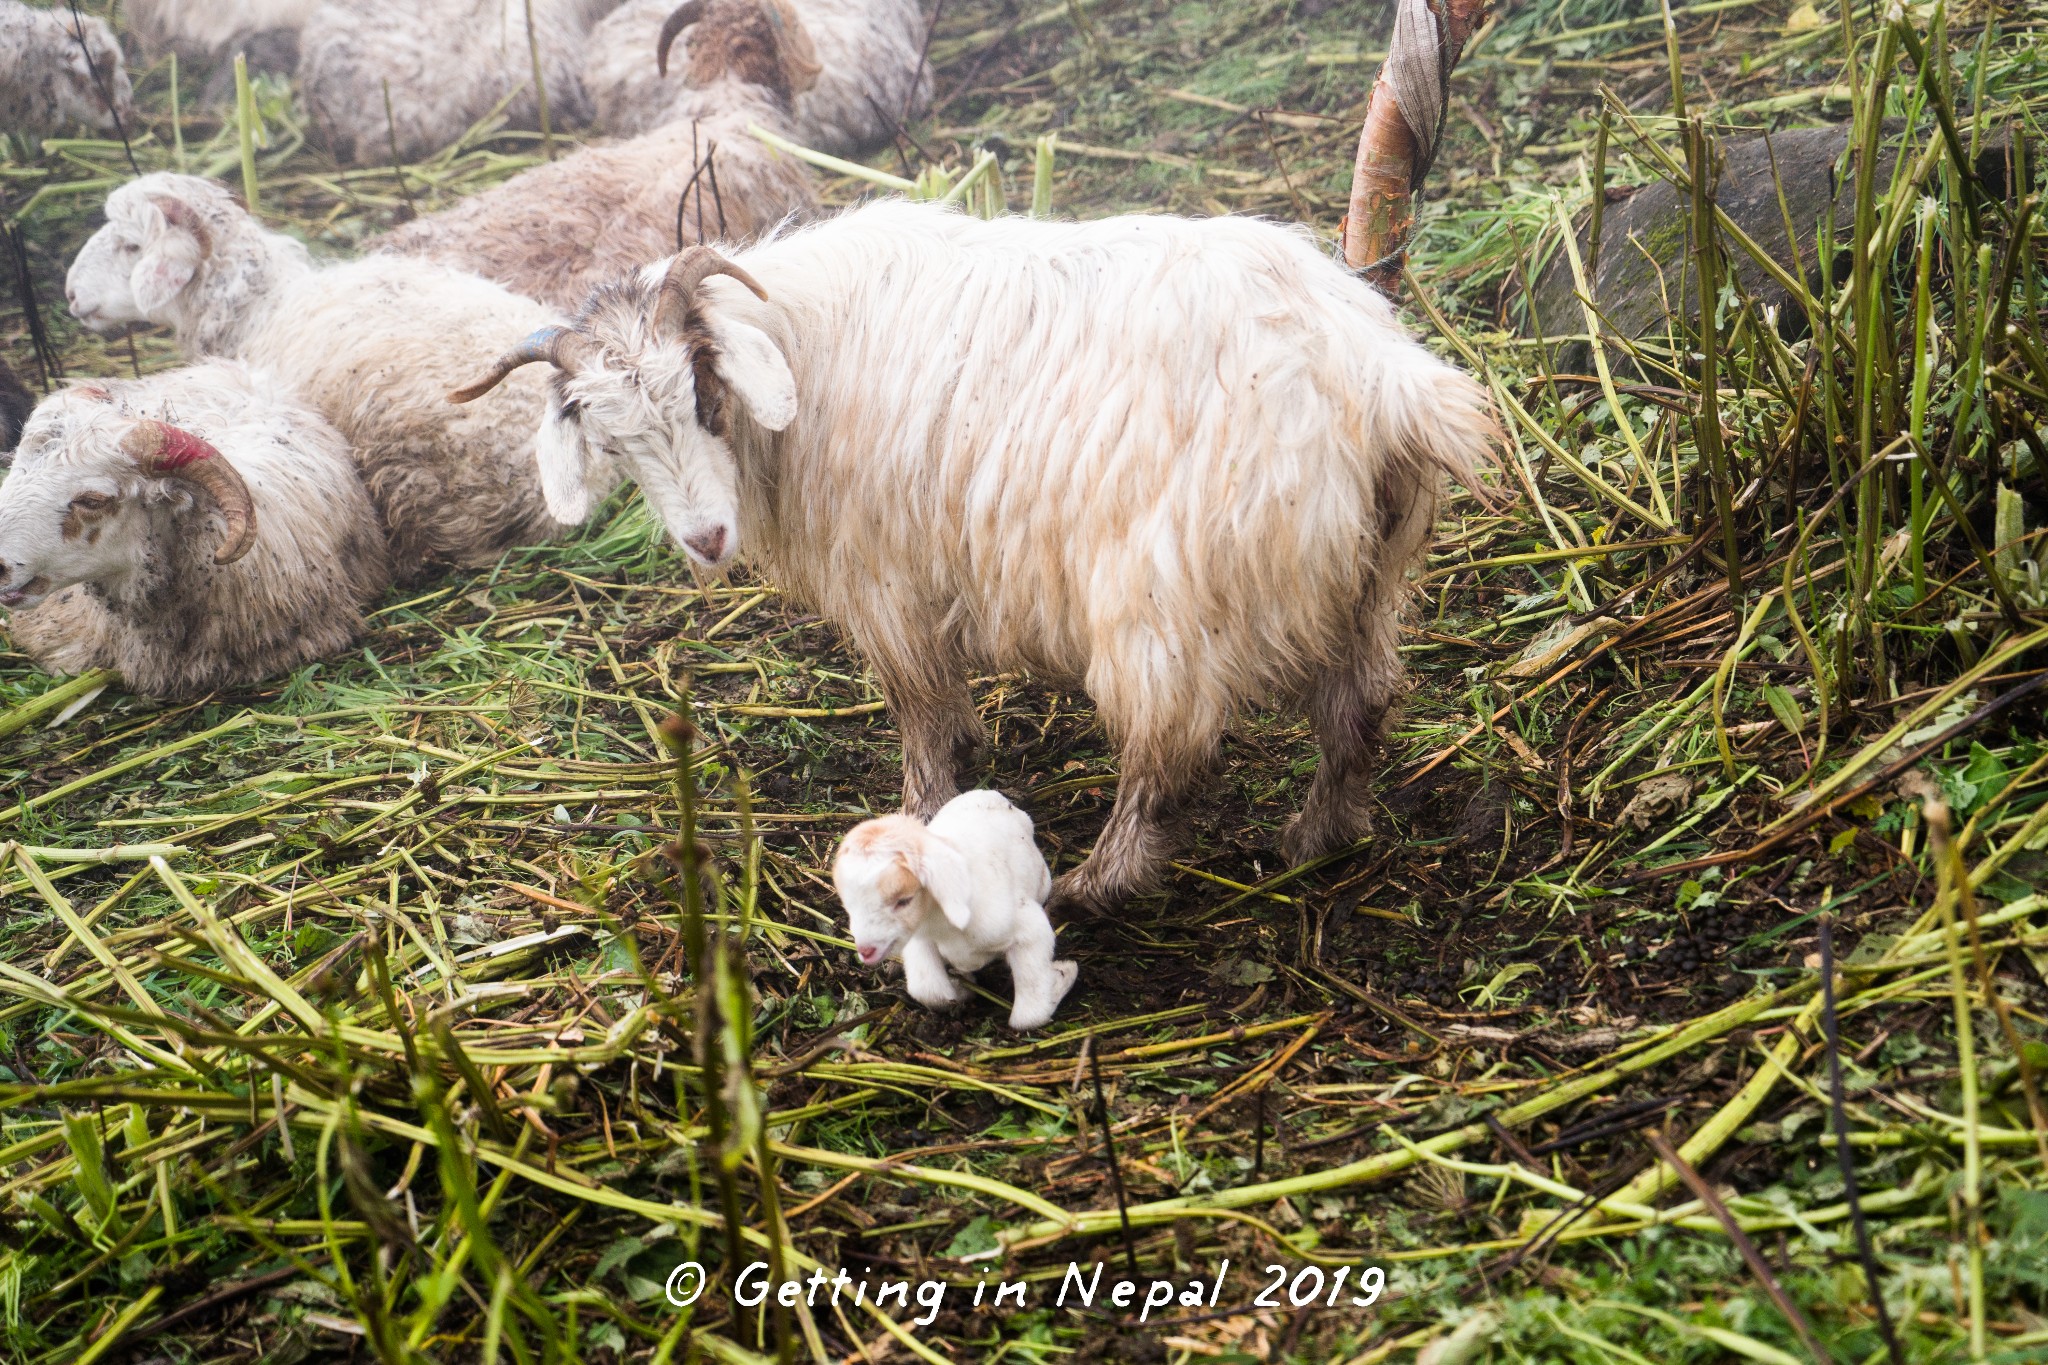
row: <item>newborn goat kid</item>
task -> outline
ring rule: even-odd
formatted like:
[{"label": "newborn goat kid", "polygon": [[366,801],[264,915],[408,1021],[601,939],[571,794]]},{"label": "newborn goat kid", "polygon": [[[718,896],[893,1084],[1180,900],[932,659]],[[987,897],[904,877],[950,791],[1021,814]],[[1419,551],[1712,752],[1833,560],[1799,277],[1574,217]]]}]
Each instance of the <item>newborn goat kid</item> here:
[{"label": "newborn goat kid", "polygon": [[1010,1026],[1022,1032],[1047,1024],[1077,976],[1074,962],[1054,959],[1055,936],[1043,904],[1052,887],[1049,869],[1035,846],[1031,819],[996,792],[978,789],[950,800],[926,825],[907,815],[889,815],[861,823],[846,836],[832,869],[862,963],[872,966],[894,956],[904,963],[907,990],[918,1003],[939,1010],[960,1004],[966,995],[951,973],[971,974],[1001,955],[1007,960],[1015,984]]}]

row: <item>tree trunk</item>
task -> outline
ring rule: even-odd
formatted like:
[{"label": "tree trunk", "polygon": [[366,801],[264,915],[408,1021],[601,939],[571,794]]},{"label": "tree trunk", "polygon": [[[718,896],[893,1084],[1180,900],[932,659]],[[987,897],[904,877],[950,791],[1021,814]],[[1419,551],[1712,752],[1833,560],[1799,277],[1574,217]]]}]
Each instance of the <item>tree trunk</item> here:
[{"label": "tree trunk", "polygon": [[1400,0],[1393,38],[1372,90],[1354,168],[1354,181],[1342,235],[1346,262],[1391,296],[1397,287],[1405,248],[1413,225],[1413,196],[1429,169],[1442,128],[1449,74],[1488,11],[1488,0]]}]

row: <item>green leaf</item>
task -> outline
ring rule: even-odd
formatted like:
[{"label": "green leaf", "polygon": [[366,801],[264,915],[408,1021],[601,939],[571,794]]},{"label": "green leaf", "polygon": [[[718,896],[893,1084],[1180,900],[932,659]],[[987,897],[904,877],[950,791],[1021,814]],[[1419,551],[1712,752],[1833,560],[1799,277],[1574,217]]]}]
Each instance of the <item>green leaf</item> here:
[{"label": "green leaf", "polygon": [[1766,684],[1762,691],[1767,704],[1774,715],[1786,729],[1795,735],[1803,734],[1806,723],[1806,715],[1788,689],[1778,684]]},{"label": "green leaf", "polygon": [[996,1249],[998,1244],[993,1218],[979,1214],[957,1233],[943,1250],[942,1255],[949,1258],[962,1259],[986,1253]]}]

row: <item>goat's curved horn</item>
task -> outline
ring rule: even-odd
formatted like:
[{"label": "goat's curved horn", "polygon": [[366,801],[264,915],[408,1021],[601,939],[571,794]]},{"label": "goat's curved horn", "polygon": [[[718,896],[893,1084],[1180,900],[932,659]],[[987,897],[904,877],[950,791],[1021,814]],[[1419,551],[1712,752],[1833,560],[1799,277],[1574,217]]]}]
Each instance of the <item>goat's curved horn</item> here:
[{"label": "goat's curved horn", "polygon": [[149,195],[149,202],[162,213],[167,222],[190,233],[196,240],[202,256],[210,255],[212,243],[209,231],[195,210],[183,200],[167,195]]},{"label": "goat's curved horn", "polygon": [[686,0],[668,15],[660,31],[657,48],[657,61],[658,73],[665,78],[667,73],[668,57],[672,45],[683,29],[701,19],[707,7],[707,0]]},{"label": "goat's curved horn", "polygon": [[694,245],[678,255],[670,266],[661,284],[656,305],[654,322],[657,335],[674,335],[680,332],[691,303],[702,281],[714,275],[727,275],[739,281],[764,302],[769,295],[750,274],[709,247]]},{"label": "goat's curved horn", "polygon": [[121,448],[150,476],[180,479],[209,494],[219,507],[226,521],[226,534],[214,554],[215,563],[225,565],[240,559],[253,547],[256,531],[255,512],[250,491],[241,474],[207,441],[171,424],[142,420],[122,439]]},{"label": "goat's curved horn", "polygon": [[498,358],[482,378],[449,394],[449,402],[459,404],[468,403],[492,390],[514,371],[528,364],[546,362],[571,375],[578,373],[587,343],[570,328],[551,326],[539,329],[524,339],[514,348]]},{"label": "goat's curved horn", "polygon": [[788,0],[761,0],[762,7],[768,16],[777,34],[777,52],[793,97],[813,88],[823,68],[808,30]]}]

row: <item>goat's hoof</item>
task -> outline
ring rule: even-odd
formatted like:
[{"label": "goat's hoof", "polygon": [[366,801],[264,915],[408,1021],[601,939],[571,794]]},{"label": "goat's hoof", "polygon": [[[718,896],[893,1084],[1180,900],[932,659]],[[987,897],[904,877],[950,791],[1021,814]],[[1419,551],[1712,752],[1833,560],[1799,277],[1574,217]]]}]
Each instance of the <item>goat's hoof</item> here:
[{"label": "goat's hoof", "polygon": [[1342,823],[1325,818],[1313,818],[1305,812],[1292,817],[1283,829],[1280,845],[1282,854],[1289,866],[1299,866],[1345,849],[1371,833],[1371,820],[1365,819]]},{"label": "goat's hoof", "polygon": [[1113,879],[1103,876],[1092,859],[1080,866],[1055,878],[1051,894],[1045,903],[1048,911],[1092,916],[1104,913],[1115,907],[1136,888],[1114,884]]}]

